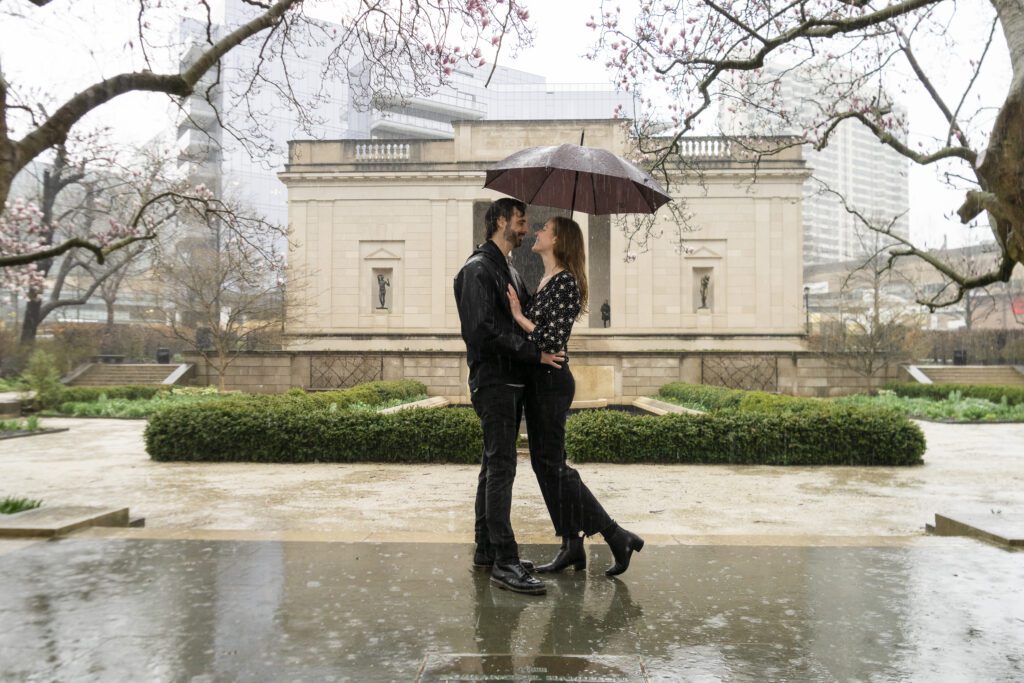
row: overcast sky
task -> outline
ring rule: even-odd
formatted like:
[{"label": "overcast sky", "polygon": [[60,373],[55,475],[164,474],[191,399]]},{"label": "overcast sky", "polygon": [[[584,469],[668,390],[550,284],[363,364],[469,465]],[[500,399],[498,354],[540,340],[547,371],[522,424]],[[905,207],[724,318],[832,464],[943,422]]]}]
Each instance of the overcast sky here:
[{"label": "overcast sky", "polygon": [[[11,81],[37,83],[57,97],[66,97],[85,84],[82,73],[107,76],[125,67],[126,43],[132,38],[134,17],[128,12],[110,13],[111,0],[81,0],[77,2],[55,2],[48,8],[27,11],[29,16],[45,18],[38,27],[17,25],[6,17],[0,24],[0,65]],[[584,58],[596,35],[585,25],[597,4],[586,0],[534,1],[528,3],[535,30],[535,45],[515,56],[503,55],[500,63],[545,76],[550,83],[609,83],[607,69]],[[951,246],[991,238],[986,227],[971,234],[953,216],[963,194],[943,188],[935,177],[935,170],[912,165],[910,180],[912,238],[933,247],[941,245],[945,236]],[[136,142],[143,142],[166,126],[167,104],[165,96],[128,95],[98,111],[94,119],[115,125],[122,134]],[[1009,70],[1005,47],[1000,36],[992,51],[998,60],[976,89],[988,104],[998,105],[1005,94]],[[922,92],[907,97],[912,136],[942,126],[938,111]],[[977,21],[967,45],[950,45],[950,51],[970,50],[985,26],[979,19],[959,17],[959,21]],[[958,60],[948,60],[941,75],[953,81],[964,78]],[[1000,73],[1001,62],[1007,65]]]}]

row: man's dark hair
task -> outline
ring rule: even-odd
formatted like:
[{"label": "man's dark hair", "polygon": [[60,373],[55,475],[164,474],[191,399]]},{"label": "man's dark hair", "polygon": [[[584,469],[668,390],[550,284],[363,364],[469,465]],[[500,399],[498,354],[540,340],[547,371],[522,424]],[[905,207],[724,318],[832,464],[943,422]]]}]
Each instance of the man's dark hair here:
[{"label": "man's dark hair", "polygon": [[504,218],[509,222],[513,219],[515,210],[525,216],[527,208],[524,202],[508,197],[504,197],[493,202],[488,209],[485,215],[485,225],[486,239],[490,239],[496,231],[499,217]]}]

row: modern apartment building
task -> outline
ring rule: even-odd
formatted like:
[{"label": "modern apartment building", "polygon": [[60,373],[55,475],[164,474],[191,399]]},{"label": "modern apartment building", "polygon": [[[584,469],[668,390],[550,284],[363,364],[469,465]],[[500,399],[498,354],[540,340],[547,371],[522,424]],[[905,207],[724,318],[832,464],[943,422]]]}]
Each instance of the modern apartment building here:
[{"label": "modern apartment building", "polygon": [[[831,135],[828,146],[819,151],[807,144],[803,155],[813,174],[805,183],[803,206],[804,241],[803,248],[805,266],[855,259],[863,254],[868,243],[874,246],[874,238],[869,239],[861,221],[845,209],[842,201],[828,190],[840,194],[849,206],[856,209],[875,224],[887,224],[894,219],[893,232],[909,238],[909,160],[880,142],[870,130],[859,122],[851,119],[841,123]],[[726,81],[725,89],[735,88],[738,95],[744,88],[767,87],[766,82],[778,78],[778,87],[774,94],[778,107],[787,110],[790,122],[810,119],[819,107],[819,88],[811,76],[800,69],[784,70],[769,66],[759,85],[738,86],[737,79]],[[788,123],[742,103],[741,98],[731,99],[719,112],[719,126],[726,135],[785,135],[799,133],[796,123]]]}]

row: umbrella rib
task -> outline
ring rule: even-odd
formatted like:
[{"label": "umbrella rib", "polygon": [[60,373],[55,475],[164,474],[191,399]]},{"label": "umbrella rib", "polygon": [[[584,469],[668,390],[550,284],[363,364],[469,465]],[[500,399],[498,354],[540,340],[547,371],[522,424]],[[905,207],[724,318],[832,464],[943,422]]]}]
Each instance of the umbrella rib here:
[{"label": "umbrella rib", "polygon": [[551,170],[549,169],[547,174],[538,184],[536,189],[530,198],[526,203],[528,205],[532,205],[533,201],[540,192],[548,178],[549,178],[551,174]]}]

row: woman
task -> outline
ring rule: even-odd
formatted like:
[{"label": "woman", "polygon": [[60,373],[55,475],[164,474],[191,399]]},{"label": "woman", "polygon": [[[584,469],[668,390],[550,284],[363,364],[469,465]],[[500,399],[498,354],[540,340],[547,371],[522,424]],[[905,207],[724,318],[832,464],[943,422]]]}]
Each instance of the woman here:
[{"label": "woman", "polygon": [[[621,574],[628,568],[632,553],[640,551],[645,543],[642,538],[618,526],[609,516],[572,467],[567,465],[564,446],[566,418],[575,393],[575,382],[566,360],[560,369],[538,364],[531,367],[525,398],[525,407],[532,465],[557,534],[562,537],[561,549],[552,562],[536,567],[537,572],[559,572],[570,566],[577,570],[585,569],[587,558],[582,539],[600,532],[611,549],[615,562],[605,573],[610,576]],[[542,351],[552,353],[565,350],[573,323],[587,310],[588,291],[583,237],[578,223],[561,216],[550,219],[538,232],[532,250],[541,256],[544,264],[544,276],[524,312],[513,288],[509,287],[508,295],[514,319]]]}]

